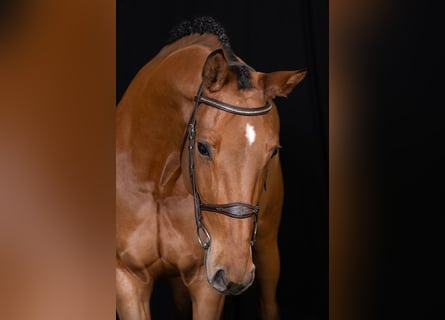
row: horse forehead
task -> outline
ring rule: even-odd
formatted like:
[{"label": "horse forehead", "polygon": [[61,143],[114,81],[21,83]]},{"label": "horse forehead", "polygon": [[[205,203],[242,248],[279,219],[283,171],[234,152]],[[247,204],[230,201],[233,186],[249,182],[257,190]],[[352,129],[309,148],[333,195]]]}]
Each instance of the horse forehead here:
[{"label": "horse forehead", "polygon": [[217,110],[209,110],[209,115],[203,119],[208,121],[202,121],[200,133],[202,138],[208,140],[212,143],[228,146],[233,145],[236,147],[260,147],[266,145],[273,145],[278,143],[278,132],[274,125],[270,115],[250,116],[245,116],[237,115]]}]

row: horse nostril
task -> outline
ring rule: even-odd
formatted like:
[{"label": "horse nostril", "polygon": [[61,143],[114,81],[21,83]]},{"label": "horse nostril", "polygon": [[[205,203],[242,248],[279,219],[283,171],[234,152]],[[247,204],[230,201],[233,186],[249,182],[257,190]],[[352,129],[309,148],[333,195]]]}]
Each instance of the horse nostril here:
[{"label": "horse nostril", "polygon": [[223,269],[219,269],[215,274],[212,281],[213,286],[217,288],[221,288],[222,289],[226,287],[225,273]]}]

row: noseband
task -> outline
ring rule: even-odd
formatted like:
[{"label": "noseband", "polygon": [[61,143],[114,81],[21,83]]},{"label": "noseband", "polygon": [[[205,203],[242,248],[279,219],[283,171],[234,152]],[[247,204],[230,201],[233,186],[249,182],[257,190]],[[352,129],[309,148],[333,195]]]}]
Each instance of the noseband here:
[{"label": "noseband", "polygon": [[[224,204],[205,204],[201,202],[199,194],[197,190],[194,167],[194,151],[196,127],[196,116],[198,107],[201,103],[214,108],[237,115],[248,116],[255,116],[267,113],[272,109],[272,105],[268,102],[265,106],[254,108],[249,108],[230,105],[217,100],[202,96],[203,89],[203,85],[201,84],[195,98],[194,108],[188,124],[189,153],[189,172],[193,193],[195,218],[197,229],[197,239],[202,248],[207,249],[210,247],[211,237],[203,221],[201,210],[222,214],[234,218],[247,218],[253,215],[255,217],[254,224],[254,229],[250,243],[252,247],[255,242],[257,227],[259,209],[259,205],[254,206],[250,204],[240,202],[236,202]],[[206,236],[203,241],[202,236]],[[186,138],[185,136],[184,143]]]}]

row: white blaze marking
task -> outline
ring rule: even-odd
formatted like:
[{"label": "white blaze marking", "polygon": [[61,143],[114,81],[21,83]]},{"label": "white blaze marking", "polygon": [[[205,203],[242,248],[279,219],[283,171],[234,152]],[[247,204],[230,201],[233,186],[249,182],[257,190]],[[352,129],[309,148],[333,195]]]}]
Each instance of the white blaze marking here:
[{"label": "white blaze marking", "polygon": [[247,139],[249,143],[249,145],[252,145],[254,143],[256,135],[254,127],[248,123],[246,125],[245,132],[245,136]]}]

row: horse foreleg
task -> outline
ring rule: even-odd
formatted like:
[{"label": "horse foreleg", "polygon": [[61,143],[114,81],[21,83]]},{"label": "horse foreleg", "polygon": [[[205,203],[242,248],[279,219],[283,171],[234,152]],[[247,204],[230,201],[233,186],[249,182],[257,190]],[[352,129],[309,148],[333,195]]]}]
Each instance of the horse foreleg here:
[{"label": "horse foreleg", "polygon": [[172,293],[175,306],[175,311],[174,313],[175,319],[182,320],[188,320],[192,319],[192,306],[190,297],[189,292],[186,286],[185,286],[181,277],[175,277],[169,279],[170,284],[172,289]]},{"label": "horse foreleg", "polygon": [[120,320],[151,320],[149,302],[153,287],[153,283],[152,279],[147,279],[147,281],[143,281],[124,267],[118,265],[116,268],[116,307]]},{"label": "horse foreleg", "polygon": [[276,320],[280,318],[279,309],[276,298],[276,292],[279,278],[280,266],[279,253],[276,238],[273,242],[271,239],[257,239],[257,242],[255,246],[256,279],[259,291],[259,319],[268,320]]},{"label": "horse foreleg", "polygon": [[192,301],[193,313],[193,320],[218,320],[221,318],[224,305],[225,297],[214,289],[208,284],[207,280],[198,282],[193,284],[189,286],[189,289]]}]

